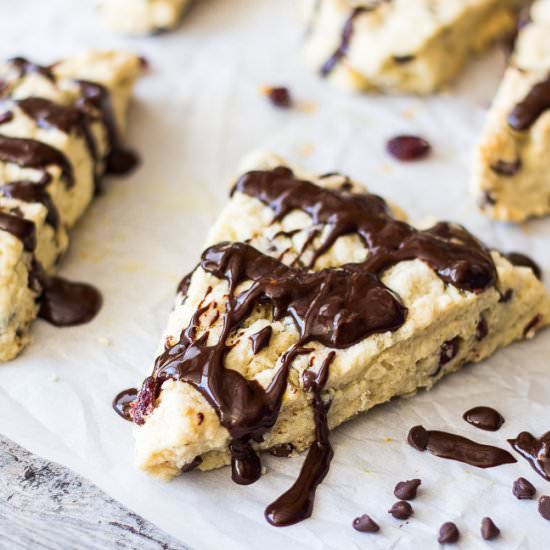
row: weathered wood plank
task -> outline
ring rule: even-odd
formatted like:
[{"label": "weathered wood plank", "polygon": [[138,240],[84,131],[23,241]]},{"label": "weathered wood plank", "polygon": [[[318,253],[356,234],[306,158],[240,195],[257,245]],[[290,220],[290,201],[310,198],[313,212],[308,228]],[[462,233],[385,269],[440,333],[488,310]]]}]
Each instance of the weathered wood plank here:
[{"label": "weathered wood plank", "polygon": [[104,550],[109,549],[138,550],[184,550],[185,547],[147,521],[115,501],[94,485],[63,466],[43,460],[7,439],[0,437],[0,550]]}]

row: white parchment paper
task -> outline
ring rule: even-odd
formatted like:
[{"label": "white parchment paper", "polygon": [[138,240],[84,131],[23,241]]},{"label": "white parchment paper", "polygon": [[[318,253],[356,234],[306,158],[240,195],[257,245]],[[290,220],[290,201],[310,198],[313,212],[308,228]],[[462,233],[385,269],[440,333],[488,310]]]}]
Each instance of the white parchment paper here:
[{"label": "white parchment paper", "polygon": [[[550,493],[550,486],[523,462],[486,471],[419,453],[404,442],[408,429],[419,422],[432,429],[448,429],[483,442],[506,446],[505,439],[527,428],[539,436],[550,428],[550,331],[496,354],[492,359],[445,379],[434,391],[388,404],[338,429],[332,436],[336,454],[330,473],[319,490],[313,518],[291,528],[275,529],[263,520],[264,507],[292,483],[303,459],[264,459],[269,473],[251,487],[239,487],[231,483],[228,470],[189,474],[169,484],[155,481],[134,470],[131,427],[111,411],[111,400],[119,390],[137,384],[152,366],[153,354],[171,306],[177,281],[197,262],[205,232],[226,200],[228,179],[245,153],[257,148],[270,149],[314,170],[346,172],[404,208],[415,219],[431,214],[463,223],[493,246],[532,254],[550,274],[550,219],[514,227],[485,221],[476,211],[467,191],[471,151],[504,65],[504,53],[497,50],[471,65],[464,77],[447,94],[428,99],[349,96],[324,85],[302,65],[299,52],[302,31],[294,0],[202,0],[175,34],[132,40],[112,35],[96,19],[90,0],[0,0],[0,55],[24,54],[45,62],[88,47],[125,47],[142,53],[151,61],[151,73],[138,84],[128,140],[143,154],[143,167],[128,180],[112,181],[74,233],[71,250],[61,270],[64,275],[93,283],[103,291],[105,305],[98,318],[86,326],[60,330],[38,321],[34,328],[34,343],[19,359],[0,367],[0,431],[32,451],[73,468],[137,512],[196,549],[365,548],[436,549],[436,532],[443,521],[455,521],[462,531],[461,548],[487,548],[478,535],[481,518],[490,514],[504,534],[495,548],[549,548],[550,525],[537,514],[535,501],[517,501],[511,494],[511,482],[521,474],[535,483],[541,493]],[[408,165],[395,163],[384,151],[385,139],[403,131],[427,136],[435,150],[430,160]],[[402,523],[387,515],[396,481],[418,476],[424,481],[410,522]],[[494,406],[507,418],[503,428],[494,434],[477,430],[460,419],[465,409],[480,404]],[[259,93],[260,85],[287,84],[302,108],[284,112],[273,109]],[[379,535],[359,534],[350,527],[352,519],[368,511],[383,527]]]}]

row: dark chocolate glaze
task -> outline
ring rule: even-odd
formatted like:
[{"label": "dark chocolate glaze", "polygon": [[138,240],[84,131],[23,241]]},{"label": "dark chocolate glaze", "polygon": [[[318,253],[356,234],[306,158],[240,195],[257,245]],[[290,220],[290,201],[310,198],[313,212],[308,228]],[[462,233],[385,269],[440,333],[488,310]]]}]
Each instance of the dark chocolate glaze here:
[{"label": "dark chocolate glaze", "polygon": [[542,281],[542,271],[540,267],[533,259],[526,255],[521,253],[515,252],[511,252],[503,255],[511,263],[516,266],[521,267],[526,267],[530,268],[538,279]]},{"label": "dark chocolate glaze", "polygon": [[445,432],[437,431],[427,431],[422,426],[417,426],[410,431],[408,439],[409,443],[418,450],[427,450],[431,453],[439,457],[460,461],[481,468],[490,468],[505,464],[513,463],[517,462],[511,454],[503,449],[488,445],[483,445],[463,437]]},{"label": "dark chocolate glaze", "polygon": [[525,98],[514,107],[507,119],[509,126],[516,130],[521,131],[529,129],[546,110],[550,109],[550,74],[546,79],[534,85]]},{"label": "dark chocolate glaze", "polygon": [[132,406],[136,401],[138,393],[138,390],[134,388],[130,388],[120,392],[114,399],[112,403],[113,408],[117,414],[125,420],[132,422]]},{"label": "dark chocolate glaze", "polygon": [[546,480],[550,481],[550,430],[538,439],[529,432],[521,432],[515,439],[507,439],[511,446],[526,459],[535,471]]},{"label": "dark chocolate glaze", "polygon": [[76,106],[88,113],[91,107],[91,114],[93,117],[94,112],[99,112],[103,123],[106,129],[109,145],[109,151],[107,159],[106,169],[107,173],[115,175],[125,175],[135,168],[139,162],[137,155],[133,152],[122,147],[119,136],[115,119],[109,91],[99,83],[82,80],[78,81],[80,87],[82,96],[77,102]]},{"label": "dark chocolate glaze", "polygon": [[47,166],[56,165],[60,167],[62,176],[68,187],[74,186],[74,176],[72,166],[68,159],[62,152],[47,144],[31,139],[17,138],[0,136],[0,161],[17,164],[22,167],[29,168],[40,169],[44,170]]},{"label": "dark chocolate glaze", "polygon": [[360,7],[354,8],[346,21],[342,30],[341,39],[339,46],[333,54],[322,66],[319,73],[324,77],[328,76],[346,55],[353,35],[355,19],[361,14],[371,10],[374,8]]},{"label": "dark chocolate glaze", "polygon": [[[163,382],[168,379],[181,380],[194,386],[213,407],[231,437],[232,477],[239,483],[252,483],[261,473],[260,463],[250,441],[262,441],[263,434],[276,423],[291,364],[298,355],[312,352],[307,343],[317,342],[330,348],[344,349],[371,335],[397,329],[406,321],[406,309],[395,294],[382,283],[380,278],[386,269],[401,261],[419,259],[430,265],[444,282],[465,290],[480,292],[496,284],[496,270],[489,251],[461,227],[442,222],[423,232],[393,218],[383,200],[373,195],[323,189],[307,181],[297,180],[290,169],[281,167],[270,171],[258,171],[245,174],[237,183],[234,190],[259,199],[274,211],[274,222],[295,209],[309,213],[316,225],[326,224],[330,231],[313,255],[310,265],[342,235],[357,233],[370,253],[365,262],[312,272],[301,268],[290,267],[244,243],[219,243],[207,249],[202,256],[200,266],[206,272],[229,283],[222,329],[218,343],[208,344],[208,334],[197,335],[200,318],[207,308],[199,307],[175,344],[171,345],[157,358],[153,375],[144,381],[134,413],[134,421],[140,425],[153,409]],[[224,366],[224,359],[229,350],[226,340],[259,305],[271,307],[273,320],[290,317],[298,332],[297,342],[281,357],[279,368],[267,388]],[[326,428],[326,408],[320,397],[324,381],[320,379],[307,386],[313,391],[316,423],[316,441],[310,450],[299,479],[292,488],[266,510],[267,520],[277,525],[294,523],[310,515],[315,489],[324,477],[332,456]],[[250,281],[250,286],[237,295],[236,289],[243,281]],[[319,372],[326,376],[327,364]]]},{"label": "dark chocolate glaze", "polygon": [[13,198],[24,202],[35,203],[41,203],[46,207],[47,213],[46,222],[56,229],[60,226],[60,221],[58,211],[50,195],[46,190],[44,185],[40,182],[34,182],[23,180],[3,184],[0,188],[0,193],[9,198]]},{"label": "dark chocolate glaze", "polygon": [[33,252],[36,247],[36,237],[35,224],[31,221],[26,219],[20,215],[7,211],[0,210],[0,229],[10,233],[11,234],[21,241],[26,251]]},{"label": "dark chocolate glaze", "polygon": [[334,358],[334,352],[330,352],[319,371],[316,381],[312,388],[314,400],[315,440],[309,450],[297,480],[288,490],[266,508],[265,515],[268,522],[275,526],[288,526],[299,522],[311,516],[316,490],[328,472],[333,455],[333,450],[329,440],[329,431],[327,419],[327,414],[330,404],[326,404],[322,401],[321,392],[325,385],[330,364]]},{"label": "dark chocolate glaze", "polygon": [[269,345],[272,333],[272,327],[268,325],[263,328],[259,331],[251,336],[250,338],[252,345],[252,350],[255,356],[257,354]]},{"label": "dark chocolate glaze", "polygon": [[0,115],[0,124],[4,124],[9,122],[14,119],[12,118],[14,117],[13,112],[8,110],[1,114]]},{"label": "dark chocolate glaze", "polygon": [[203,460],[200,456],[197,456],[189,463],[185,465],[181,468],[181,473],[186,473],[191,471],[195,469],[201,464],[202,464]]},{"label": "dark chocolate glaze", "polygon": [[464,413],[463,418],[465,421],[480,429],[488,431],[497,431],[503,424],[505,420],[499,412],[492,408],[484,406],[479,406],[471,409]]},{"label": "dark chocolate glaze", "polygon": [[42,273],[39,277],[42,290],[40,301],[39,317],[58,327],[65,327],[83,324],[92,320],[102,307],[102,297],[99,291],[89,284],[72,282],[60,277],[47,276]]}]

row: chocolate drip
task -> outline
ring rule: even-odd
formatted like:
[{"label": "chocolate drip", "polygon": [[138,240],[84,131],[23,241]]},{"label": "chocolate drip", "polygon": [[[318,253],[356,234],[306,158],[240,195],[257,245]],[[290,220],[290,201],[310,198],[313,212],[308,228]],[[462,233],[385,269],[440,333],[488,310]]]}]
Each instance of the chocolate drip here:
[{"label": "chocolate drip", "polygon": [[68,187],[74,186],[74,176],[72,167],[68,159],[62,152],[47,144],[31,139],[17,138],[0,136],[0,161],[16,164],[24,168],[44,169],[48,166],[53,165],[58,165],[61,169],[61,174]]},{"label": "chocolate drip", "polygon": [[483,406],[479,406],[471,409],[464,413],[463,418],[465,421],[480,429],[488,431],[497,431],[503,424],[505,420],[499,412],[492,408]]},{"label": "chocolate drip", "polygon": [[60,277],[49,276],[39,270],[39,274],[34,273],[40,284],[42,291],[40,298],[40,304],[39,317],[58,327],[65,327],[83,324],[92,320],[101,309],[102,297],[98,290],[92,286],[84,283],[72,282]]},{"label": "chocolate drip", "polygon": [[133,419],[133,406],[137,400],[138,390],[134,388],[130,388],[120,392],[114,399],[112,404],[113,408],[118,415],[124,419],[131,422]]},{"label": "chocolate drip", "polygon": [[490,468],[505,464],[513,463],[517,462],[513,456],[503,449],[488,445],[484,445],[454,434],[438,431],[427,431],[422,426],[418,426],[410,430],[408,439],[409,443],[418,450],[422,451],[427,450],[438,457],[445,458],[462,462],[481,468]]},{"label": "chocolate drip", "polygon": [[526,459],[535,471],[546,480],[550,481],[550,432],[546,432],[541,438],[537,438],[528,432],[522,432],[514,439],[507,439],[511,446]]},{"label": "chocolate drip", "polygon": [[[381,282],[380,277],[386,269],[403,260],[421,259],[433,268],[442,280],[461,289],[480,292],[496,283],[496,270],[489,252],[463,228],[443,222],[426,231],[418,231],[407,224],[392,218],[384,201],[375,195],[326,190],[306,181],[296,180],[289,168],[278,168],[271,171],[248,173],[237,182],[235,190],[257,198],[274,210],[274,220],[279,220],[296,208],[308,213],[316,224],[327,224],[329,234],[314,255],[311,264],[341,236],[358,233],[369,252],[365,262],[312,272],[289,266],[274,258],[267,256],[246,243],[219,243],[203,252],[200,265],[204,271],[228,283],[222,332],[217,343],[208,345],[209,333],[197,334],[201,316],[208,307],[199,306],[177,343],[168,347],[157,359],[152,377],[145,380],[135,409],[134,422],[141,424],[153,409],[163,383],[167,379],[179,380],[190,384],[204,396],[218,414],[221,423],[231,434],[232,478],[239,483],[251,483],[260,475],[260,463],[251,446],[251,441],[262,441],[263,435],[276,423],[291,364],[298,355],[312,352],[307,343],[317,342],[330,348],[342,349],[350,347],[373,334],[397,330],[406,320],[406,309],[395,294]],[[298,341],[280,358],[278,370],[267,388],[224,366],[225,357],[230,349],[226,342],[257,306],[270,307],[273,320],[290,317],[298,332]],[[324,380],[313,383],[317,439],[307,458],[300,478],[290,491],[269,507],[266,516],[275,524],[290,524],[310,514],[315,489],[326,473],[332,454],[326,436],[326,410],[319,396]],[[284,507],[298,491],[302,494],[291,509]],[[243,281],[250,281],[251,285],[237,295],[236,289]],[[186,278],[181,290],[186,290],[190,278]],[[320,370],[326,375],[327,365]]]},{"label": "chocolate drip", "polygon": [[43,204],[47,210],[46,222],[50,224],[55,229],[59,228],[60,222],[58,211],[51,197],[41,182],[34,182],[22,180],[5,184],[0,187],[0,193],[6,197],[16,199],[25,202]]},{"label": "chocolate drip", "polygon": [[252,345],[252,350],[255,355],[264,349],[268,345],[271,338],[272,332],[272,327],[268,325],[250,337]]},{"label": "chocolate drip", "polygon": [[517,104],[509,115],[507,119],[509,126],[516,130],[521,131],[529,129],[546,110],[550,109],[550,75],[546,79],[534,85],[525,98],[521,102]]},{"label": "chocolate drip", "polygon": [[330,404],[326,405],[322,400],[321,393],[328,376],[328,369],[334,357],[334,352],[331,352],[325,360],[319,372],[315,383],[312,387],[314,400],[315,440],[310,448],[297,480],[288,490],[266,508],[265,517],[270,524],[276,526],[288,526],[299,522],[311,516],[316,490],[328,472],[332,458],[334,453],[329,440],[329,431],[327,419],[327,414]]},{"label": "chocolate drip", "polygon": [[331,57],[324,63],[320,70],[321,76],[325,77],[328,76],[347,54],[353,34],[355,18],[362,14],[375,8],[359,7],[354,8],[344,25],[342,32],[340,45],[338,47]]},{"label": "chocolate drip", "polygon": [[542,281],[542,271],[540,267],[533,259],[528,256],[521,253],[516,252],[512,252],[504,255],[504,257],[511,263],[515,266],[522,267],[526,267],[530,268],[538,279]]},{"label": "chocolate drip", "polygon": [[78,81],[83,97],[77,102],[77,106],[87,112],[93,109],[91,114],[93,117],[93,111],[99,111],[102,121],[106,129],[109,145],[109,150],[106,169],[107,173],[115,175],[124,175],[128,173],[137,166],[139,161],[137,155],[133,152],[122,147],[119,136],[110,95],[109,91],[99,83],[82,80]]},{"label": "chocolate drip", "polygon": [[10,233],[22,242],[26,251],[33,252],[36,247],[36,236],[35,225],[32,221],[28,220],[17,214],[0,210],[0,229]]}]

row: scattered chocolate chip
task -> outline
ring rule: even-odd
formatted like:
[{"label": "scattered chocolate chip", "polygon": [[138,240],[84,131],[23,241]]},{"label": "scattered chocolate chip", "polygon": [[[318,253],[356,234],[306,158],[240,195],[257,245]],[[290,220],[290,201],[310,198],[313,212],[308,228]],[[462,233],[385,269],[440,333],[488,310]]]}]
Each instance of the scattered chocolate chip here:
[{"label": "scattered chocolate chip", "polygon": [[294,449],[293,445],[289,443],[285,444],[282,444],[272,447],[269,451],[272,456],[285,458],[290,456]]},{"label": "scattered chocolate chip", "polygon": [[427,447],[429,435],[427,431],[424,427],[419,425],[412,428],[409,432],[407,438],[408,443],[414,448],[420,451],[425,451]]},{"label": "scattered chocolate chip", "polygon": [[490,165],[490,169],[495,173],[502,176],[510,177],[515,175],[520,169],[522,165],[521,161],[519,158],[516,160],[511,162],[502,160],[498,160],[494,163]]},{"label": "scattered chocolate chip", "polygon": [[550,521],[550,496],[541,496],[539,500],[538,506],[538,510],[541,516],[545,519]]},{"label": "scattered chocolate chip", "polygon": [[272,87],[267,89],[266,94],[269,99],[274,106],[281,108],[290,108],[292,104],[292,100],[288,88],[284,87]]},{"label": "scattered chocolate chip", "polygon": [[398,498],[402,500],[412,500],[416,498],[417,494],[417,490],[421,483],[421,479],[411,479],[413,480],[402,481],[397,484],[394,489],[394,495]]},{"label": "scattered chocolate chip", "polygon": [[500,530],[495,524],[491,518],[486,517],[482,519],[481,526],[481,535],[484,540],[493,540],[500,535]]},{"label": "scattered chocolate chip", "polygon": [[412,506],[407,501],[401,500],[393,504],[393,505],[388,512],[390,514],[396,519],[405,520],[409,519],[414,512]]},{"label": "scattered chocolate chip", "polygon": [[489,330],[487,322],[483,317],[481,317],[476,327],[476,340],[478,341],[482,341],[488,334]]},{"label": "scattered chocolate chip", "polygon": [[363,514],[363,515],[354,519],[352,524],[354,529],[360,532],[370,533],[374,533],[379,531],[380,529],[379,525],[367,514]]},{"label": "scattered chocolate chip", "polygon": [[521,253],[515,252],[511,252],[503,255],[507,260],[515,266],[522,267],[526,267],[530,268],[538,279],[542,281],[542,271],[540,267],[533,259],[526,255]]},{"label": "scattered chocolate chip", "polygon": [[394,54],[393,59],[396,64],[406,64],[412,62],[415,58],[415,56],[411,54],[408,55],[395,55]]},{"label": "scattered chocolate chip", "polygon": [[512,491],[514,496],[520,500],[527,499],[532,499],[536,493],[536,489],[533,484],[526,479],[520,476],[513,484]]},{"label": "scattered chocolate chip", "polygon": [[11,111],[7,111],[1,114],[0,115],[0,124],[2,124],[10,122],[12,119],[13,121],[13,112]]},{"label": "scattered chocolate chip", "polygon": [[387,150],[390,155],[401,161],[412,161],[421,159],[427,156],[431,150],[431,145],[424,139],[418,136],[406,135],[401,135],[390,139],[387,143]]},{"label": "scattered chocolate chip", "polygon": [[470,424],[480,429],[488,431],[497,431],[503,425],[505,421],[503,417],[499,412],[492,408],[483,406],[479,406],[471,409],[464,413],[463,419]]},{"label": "scattered chocolate chip", "polygon": [[456,525],[452,522],[446,522],[440,527],[438,541],[440,544],[444,544],[448,543],[451,544],[455,543],[459,540],[460,534],[458,529]]}]

